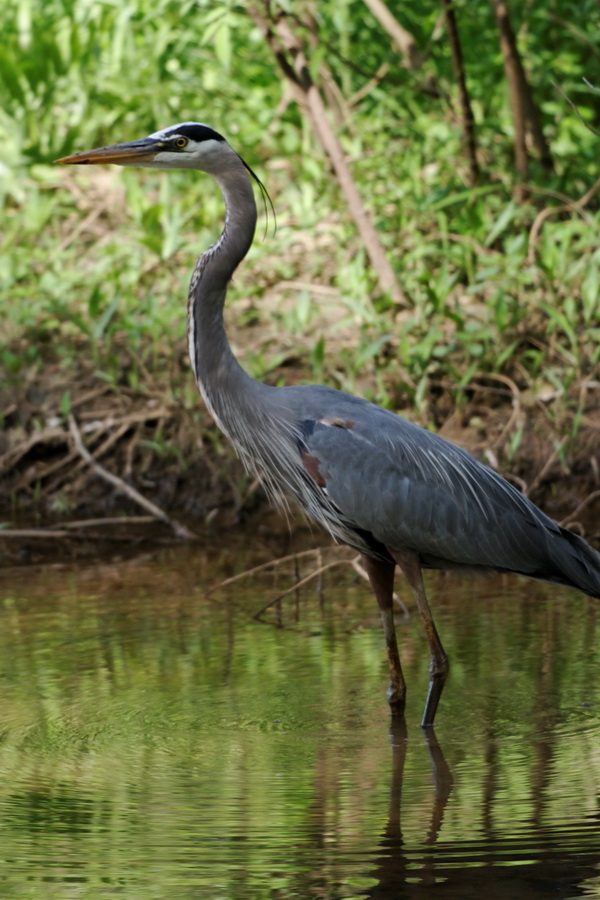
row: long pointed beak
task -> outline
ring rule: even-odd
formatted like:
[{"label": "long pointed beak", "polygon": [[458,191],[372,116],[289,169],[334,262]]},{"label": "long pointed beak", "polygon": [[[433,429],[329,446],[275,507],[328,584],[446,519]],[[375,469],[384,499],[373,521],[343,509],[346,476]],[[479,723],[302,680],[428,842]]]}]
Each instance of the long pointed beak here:
[{"label": "long pointed beak", "polygon": [[55,161],[60,164],[105,164],[112,163],[120,165],[139,164],[145,161],[152,161],[157,153],[162,149],[161,142],[151,138],[144,138],[133,142],[122,143],[73,154]]}]

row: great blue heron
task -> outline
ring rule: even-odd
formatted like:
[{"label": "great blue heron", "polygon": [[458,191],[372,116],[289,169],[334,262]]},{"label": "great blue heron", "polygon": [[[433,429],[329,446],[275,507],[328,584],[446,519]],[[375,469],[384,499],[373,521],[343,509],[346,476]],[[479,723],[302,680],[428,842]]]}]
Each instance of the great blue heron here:
[{"label": "great blue heron", "polygon": [[247,469],[263,478],[267,491],[275,497],[292,495],[310,518],[324,527],[335,538],[360,552],[382,615],[390,672],[388,699],[394,714],[403,715],[406,693],[393,620],[393,581],[397,564],[411,586],[424,624],[431,655],[429,689],[421,725],[432,726],[449,665],[431,614],[422,579],[422,568],[511,572],[576,588],[600,599],[600,555],[578,536],[557,525],[503,478],[451,443],[363,399],[321,385],[273,387],[255,381],[244,372],[231,351],[224,328],[223,309],[229,280],[253,242],[257,214],[251,179],[260,180],[220,134],[204,124],[186,121],[135,141],[77,153],[58,161],[71,164],[114,164],[169,169],[195,169],[212,175],[221,189],[226,205],[225,225],[219,240],[199,257],[191,279],[187,311],[189,352],[197,385],[216,423],[231,441]]}]

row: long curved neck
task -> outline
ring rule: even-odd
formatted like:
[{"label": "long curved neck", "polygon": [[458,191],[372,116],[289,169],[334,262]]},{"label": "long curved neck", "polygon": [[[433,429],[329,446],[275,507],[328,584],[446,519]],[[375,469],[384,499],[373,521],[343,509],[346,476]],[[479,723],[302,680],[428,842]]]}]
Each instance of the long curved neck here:
[{"label": "long curved neck", "polygon": [[301,420],[282,398],[285,388],[275,388],[257,382],[246,374],[233,355],[224,329],[223,310],[229,280],[249,249],[254,236],[257,213],[250,177],[239,157],[231,150],[229,157],[220,152],[218,170],[203,164],[203,170],[213,175],[219,184],[226,203],[225,226],[219,240],[199,258],[191,280],[188,301],[188,334],[189,350],[196,381],[208,408],[220,429],[229,437],[247,469],[262,478],[265,488],[273,498],[280,498],[282,494],[294,494],[314,518],[329,527],[322,511],[323,501],[320,490],[304,468],[299,450],[302,439]]},{"label": "long curved neck", "polygon": [[247,253],[253,241],[257,215],[255,199],[249,175],[240,159],[235,157],[217,173],[212,173],[221,188],[226,206],[225,226],[219,240],[199,257],[191,280],[188,301],[188,342],[190,358],[197,383],[209,410],[223,431],[235,440],[232,423],[238,410],[244,410],[250,398],[255,402],[264,387],[247,375],[236,360],[230,348],[224,328],[223,309],[229,282],[235,270]]}]

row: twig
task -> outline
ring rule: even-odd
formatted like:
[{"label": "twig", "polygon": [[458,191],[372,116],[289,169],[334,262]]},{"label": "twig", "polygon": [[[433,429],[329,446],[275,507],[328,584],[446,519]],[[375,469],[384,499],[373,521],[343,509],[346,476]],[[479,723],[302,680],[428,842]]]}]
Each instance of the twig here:
[{"label": "twig", "polygon": [[[103,422],[99,413],[91,413],[94,419],[83,427],[84,432],[93,431],[98,435],[115,425],[121,428],[116,435],[109,436],[97,453],[104,454],[129,426],[138,422],[143,422],[169,414],[166,407],[158,407],[148,411],[131,413],[121,417],[113,417],[109,414]],[[37,445],[46,443],[51,444],[67,443],[67,436],[64,430],[58,427],[48,427],[43,430],[36,432],[0,457],[0,476],[12,468]],[[46,478],[72,461],[74,455],[70,453],[61,459],[46,466],[42,474],[36,470],[30,477],[25,475],[20,483],[20,488],[25,487],[34,479]]]},{"label": "twig", "polygon": [[[23,540],[24,539],[52,539],[89,541],[93,540],[102,541],[119,541],[117,542],[129,541],[134,542],[139,540],[139,536],[127,536],[111,534],[100,534],[80,533],[67,527],[62,529],[0,529],[0,542],[3,538]],[[113,520],[116,521],[127,521],[126,518],[122,520]],[[132,517],[132,521],[136,521],[136,517]],[[139,519],[148,517],[137,517]],[[96,520],[100,522],[103,520]]]},{"label": "twig", "polygon": [[69,418],[69,426],[71,435],[77,450],[82,457],[94,470],[100,477],[111,484],[156,518],[168,524],[177,536],[186,539],[193,539],[197,537],[185,527],[170,517],[161,509],[143,496],[134,488],[126,484],[122,479],[110,472],[98,463],[87,449],[83,443],[80,432],[74,417],[70,413]]},{"label": "twig", "polygon": [[134,456],[142,436],[142,426],[139,422],[127,444],[125,452],[125,460],[123,470],[124,474],[128,477],[130,477],[134,467]]},{"label": "twig", "polygon": [[374,75],[359,89],[349,98],[347,107],[354,108],[367,96],[378,87],[382,80],[386,77],[390,70],[390,65],[387,63],[382,63]]},{"label": "twig", "polygon": [[561,521],[559,523],[562,527],[566,527],[567,523],[574,521],[576,518],[582,511],[586,507],[595,500],[600,498],[600,490],[595,490],[588,495],[577,507],[574,511]]},{"label": "twig", "polygon": [[70,406],[71,410],[88,404],[93,400],[107,393],[111,390],[108,385],[102,385],[102,386],[94,388],[71,400]]},{"label": "twig", "polygon": [[600,188],[600,177],[579,200],[575,201],[569,200],[563,204],[553,207],[547,207],[538,214],[535,219],[529,233],[528,244],[528,262],[533,264],[534,260],[536,243],[545,220],[555,213],[573,211],[577,212],[585,219],[583,209]]},{"label": "twig", "polygon": [[[70,451],[64,456],[53,463],[48,463],[42,462],[43,467],[43,471],[40,471],[40,463],[27,467],[23,475],[19,480],[17,486],[17,490],[24,490],[28,488],[32,482],[40,483],[47,480],[52,474],[68,466],[68,470],[64,477],[61,476],[58,480],[58,485],[73,473],[82,462],[78,460],[73,466],[73,461],[78,459],[76,451]],[[47,484],[40,492],[40,496],[53,489]]]},{"label": "twig", "polygon": [[64,237],[58,249],[61,252],[68,248],[73,241],[86,229],[94,223],[107,209],[106,204],[102,204],[91,210],[83,219],[79,220],[77,224],[71,232]]},{"label": "twig", "polygon": [[0,459],[0,475],[7,471],[13,466],[34,447],[39,443],[66,443],[66,436],[64,430],[60,428],[49,427],[40,432],[37,432],[4,454]]},{"label": "twig", "polygon": [[[560,86],[554,82],[551,81],[552,86],[559,92],[570,105],[585,128],[600,137],[600,131],[595,130],[594,128],[584,121],[575,103],[571,100]],[[583,80],[588,86],[594,90],[596,90],[585,77]]]},{"label": "twig", "polygon": [[[131,425],[148,421],[157,420],[172,416],[172,410],[167,406],[158,404],[152,408],[138,411],[129,412],[119,416],[114,416],[114,410],[110,409],[100,411],[96,410],[83,411],[80,417],[81,420],[85,419],[86,423],[81,429],[85,434],[97,430],[105,430],[111,426]],[[124,387],[123,393],[127,392]]]},{"label": "twig", "polygon": [[346,559],[339,559],[326,564],[314,570],[298,582],[278,595],[256,613],[253,616],[254,619],[259,619],[264,612],[272,606],[280,602],[284,597],[293,592],[324,572],[336,566],[347,563]]},{"label": "twig", "polygon": [[520,393],[518,388],[514,381],[507,376],[497,373],[488,373],[478,372],[473,374],[472,378],[486,378],[499,381],[509,387],[512,397],[512,404],[513,410],[507,422],[502,429],[499,436],[492,443],[489,447],[490,451],[495,454],[501,448],[509,434],[513,426],[518,420],[521,411],[520,400]]},{"label": "twig", "polygon": [[212,586],[205,591],[205,596],[217,590],[227,586],[241,579],[255,574],[260,571],[283,564],[292,560],[320,553],[320,548],[316,548],[296,553],[290,554],[258,565],[228,578]]},{"label": "twig", "polygon": [[28,529],[0,529],[0,540],[4,538],[12,539],[35,538],[59,538],[63,539],[68,537],[71,538],[77,536],[66,530]]},{"label": "twig", "polygon": [[521,492],[521,493],[525,495],[527,490],[527,485],[524,479],[513,473],[507,473],[505,476],[506,480],[517,487]]},{"label": "twig", "polygon": [[[41,473],[34,467],[33,471],[27,476],[22,478],[19,483],[20,490],[33,482],[43,480],[47,483],[41,491],[41,496],[54,492],[68,479],[72,481],[75,473],[80,469],[86,467],[84,462],[81,458],[73,465],[69,465],[77,457],[77,453],[74,449],[59,461],[45,466]],[[104,443],[94,451],[96,459],[104,455],[110,448],[129,428],[129,424],[123,424],[119,430],[108,437]],[[100,438],[112,423],[110,421],[102,424],[94,433],[94,439]],[[48,482],[48,476],[67,466],[69,470]]]},{"label": "twig", "polygon": [[382,0],[364,0],[365,4],[390,37],[400,53],[402,64],[406,68],[418,70],[424,65],[425,59],[418,49],[415,37],[403,27],[390,10]]},{"label": "twig", "polygon": [[[356,556],[351,559],[343,558],[334,560],[324,565],[320,565],[306,576],[278,595],[252,616],[258,620],[266,610],[279,603],[285,597],[303,586],[316,577],[320,577],[323,573],[336,566],[349,563],[362,578],[368,581],[368,575],[359,562],[360,557]],[[410,618],[410,612],[398,594],[394,591],[393,598],[406,619]],[[301,554],[293,554],[275,562],[279,563],[287,560],[314,553],[321,554],[321,547],[316,550],[306,551]],[[271,564],[267,563],[241,574],[250,574]],[[235,576],[222,584],[236,580],[239,576]]]},{"label": "twig", "polygon": [[85,528],[97,526],[111,525],[128,525],[149,524],[155,521],[155,517],[151,516],[123,516],[119,517],[111,517],[64,522],[61,527],[68,529]]},{"label": "twig", "polygon": [[530,497],[532,493],[542,481],[556,460],[560,451],[568,438],[565,435],[555,447],[543,466],[524,493],[526,497]]}]

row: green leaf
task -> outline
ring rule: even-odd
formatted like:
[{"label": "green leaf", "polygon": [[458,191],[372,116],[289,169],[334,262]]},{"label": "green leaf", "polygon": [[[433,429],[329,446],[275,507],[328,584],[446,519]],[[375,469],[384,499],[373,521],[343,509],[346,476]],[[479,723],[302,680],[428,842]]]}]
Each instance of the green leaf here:
[{"label": "green leaf", "polygon": [[485,240],[484,245],[488,247],[494,244],[499,235],[503,233],[519,211],[518,207],[514,202],[510,202],[504,209],[500,215],[496,220]]}]

